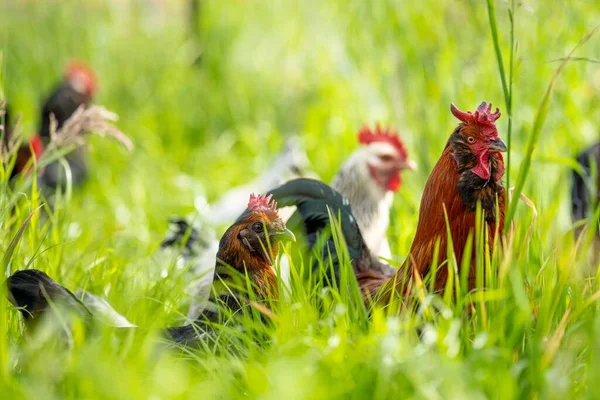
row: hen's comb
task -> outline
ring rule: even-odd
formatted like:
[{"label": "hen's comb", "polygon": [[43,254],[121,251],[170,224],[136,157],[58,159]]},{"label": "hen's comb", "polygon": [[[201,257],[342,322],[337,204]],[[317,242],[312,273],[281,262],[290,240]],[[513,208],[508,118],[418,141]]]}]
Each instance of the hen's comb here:
[{"label": "hen's comb", "polygon": [[492,114],[492,103],[488,104],[484,101],[479,106],[475,112],[471,113],[470,111],[464,112],[460,110],[453,104],[451,104],[451,111],[454,116],[461,121],[468,124],[473,124],[481,126],[483,128],[493,128],[493,131],[488,132],[497,134],[495,122],[501,115],[501,114],[498,108]]},{"label": "hen's comb", "polygon": [[271,212],[277,215],[277,204],[270,194],[269,196],[251,194],[247,208],[250,210],[261,209],[265,209],[265,211]]},{"label": "hen's comb", "polygon": [[96,76],[94,72],[90,67],[83,63],[79,61],[73,61],[68,64],[65,73],[65,78],[72,83],[75,83],[76,85],[80,85],[83,87],[76,87],[75,90],[82,90],[86,94],[91,96],[96,92],[97,88],[97,81]]},{"label": "hen's comb", "polygon": [[402,158],[407,158],[407,152],[397,133],[389,128],[382,129],[379,123],[377,123],[375,129],[372,130],[366,125],[361,128],[358,135],[358,139],[361,144],[368,145],[377,142],[383,142],[391,144],[398,152]]}]

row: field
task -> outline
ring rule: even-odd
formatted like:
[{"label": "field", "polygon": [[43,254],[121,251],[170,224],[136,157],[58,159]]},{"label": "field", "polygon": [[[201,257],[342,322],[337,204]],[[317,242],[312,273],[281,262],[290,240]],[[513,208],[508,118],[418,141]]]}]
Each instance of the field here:
[{"label": "field", "polygon": [[[576,246],[570,214],[570,177],[576,153],[600,138],[600,35],[592,35],[600,17],[597,1],[581,1],[385,0],[199,1],[198,19],[192,19],[183,1],[42,1],[8,0],[0,3],[0,94],[21,117],[19,126],[25,137],[38,129],[40,102],[53,87],[69,59],[83,59],[95,68],[101,87],[95,102],[120,115],[116,126],[133,139],[136,149],[130,153],[114,140],[91,136],[89,143],[92,175],[85,185],[57,198],[54,210],[35,213],[11,259],[2,259],[6,277],[18,269],[39,268],[73,291],[80,287],[104,297],[140,329],[125,335],[108,326],[91,333],[75,322],[70,350],[61,345],[57,331],[47,330],[33,340],[23,340],[20,314],[6,301],[0,308],[0,392],[3,398],[151,399],[216,398],[600,398],[600,288],[588,245]],[[157,328],[181,323],[186,312],[186,275],[158,251],[170,216],[194,213],[194,197],[202,193],[210,200],[262,173],[290,134],[299,135],[317,174],[328,183],[344,160],[357,148],[356,132],[363,124],[380,121],[397,128],[420,169],[403,175],[403,185],[395,199],[389,236],[397,260],[403,260],[414,236],[424,184],[457,122],[449,111],[450,102],[471,111],[484,99],[500,108],[499,134],[511,146],[506,187],[516,186],[535,204],[537,215],[521,201],[516,208],[513,240],[494,266],[500,273],[488,291],[452,297],[423,296],[416,311],[387,316],[381,309],[366,317],[351,293],[324,293],[296,282],[290,294],[272,307],[277,318],[270,327],[248,317],[246,333],[223,331],[223,339],[197,350],[169,349],[159,337]],[[4,254],[30,212],[44,202],[34,186],[15,189],[0,172],[0,251]],[[299,267],[303,262],[294,244],[285,246]],[[512,101],[510,132],[506,93]],[[567,63],[560,62],[584,39]],[[16,210],[8,206],[18,198]]]}]

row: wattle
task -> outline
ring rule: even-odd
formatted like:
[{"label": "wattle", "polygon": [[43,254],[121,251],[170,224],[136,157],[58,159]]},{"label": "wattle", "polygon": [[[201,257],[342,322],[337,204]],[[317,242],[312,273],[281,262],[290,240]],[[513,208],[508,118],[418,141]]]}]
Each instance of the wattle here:
[{"label": "wattle", "polygon": [[484,180],[489,180],[491,176],[490,172],[489,151],[482,151],[478,158],[478,162],[475,167],[471,169],[472,172]]},{"label": "wattle", "polygon": [[400,187],[401,183],[401,180],[399,172],[398,174],[392,174],[388,179],[386,186],[386,190],[394,192],[398,191]]}]

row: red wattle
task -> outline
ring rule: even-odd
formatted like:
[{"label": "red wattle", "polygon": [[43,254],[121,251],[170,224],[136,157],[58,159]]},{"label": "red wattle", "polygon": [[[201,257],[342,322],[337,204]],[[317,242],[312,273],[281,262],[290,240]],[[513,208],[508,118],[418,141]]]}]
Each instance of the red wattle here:
[{"label": "red wattle", "polygon": [[485,180],[489,180],[490,178],[489,151],[482,151],[479,156],[479,159],[477,165],[471,169],[472,172],[481,178]]},{"label": "red wattle", "polygon": [[388,180],[386,185],[386,189],[389,191],[395,192],[399,190],[401,184],[401,180],[399,172],[398,174],[394,174],[390,176]]},{"label": "red wattle", "polygon": [[29,142],[30,145],[33,150],[36,159],[40,158],[44,150],[44,145],[42,140],[40,136],[36,134],[32,136]]}]

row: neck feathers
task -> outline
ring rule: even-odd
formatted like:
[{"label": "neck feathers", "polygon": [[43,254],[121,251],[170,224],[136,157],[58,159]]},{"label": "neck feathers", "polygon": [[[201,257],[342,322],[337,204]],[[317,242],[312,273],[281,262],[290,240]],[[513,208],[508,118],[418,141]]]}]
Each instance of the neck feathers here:
[{"label": "neck feathers", "polygon": [[[223,272],[226,267],[230,267],[243,274],[247,273],[253,285],[259,298],[268,298],[277,295],[277,278],[272,266],[275,259],[278,253],[278,243],[274,242],[270,244],[270,255],[268,256],[264,253],[263,249],[259,249],[255,252],[251,252],[238,238],[238,234],[242,227],[231,226],[221,240],[217,255],[215,280],[219,279],[228,280],[227,274]],[[268,250],[266,242],[264,247]]]},{"label": "neck feathers", "polygon": [[[407,259],[396,275],[396,288],[404,291],[406,287],[406,278],[412,276],[413,271],[424,277],[430,270],[437,244],[439,241],[436,281],[433,287],[437,290],[444,290],[447,278],[447,259],[448,247],[447,233],[449,227],[457,263],[461,265],[465,246],[468,236],[474,232],[476,223],[475,211],[477,202],[481,202],[485,215],[489,237],[489,250],[491,254],[496,233],[496,199],[498,199],[500,212],[498,229],[501,236],[504,223],[504,190],[501,183],[492,179],[487,183],[467,169],[459,165],[450,145],[448,145],[433,170],[426,184],[420,208],[417,230]],[[477,246],[474,245],[469,276],[469,287],[475,284],[475,272],[474,268]],[[492,174],[503,166],[501,159],[494,157],[492,161]],[[448,220],[446,225],[446,215]]]}]

